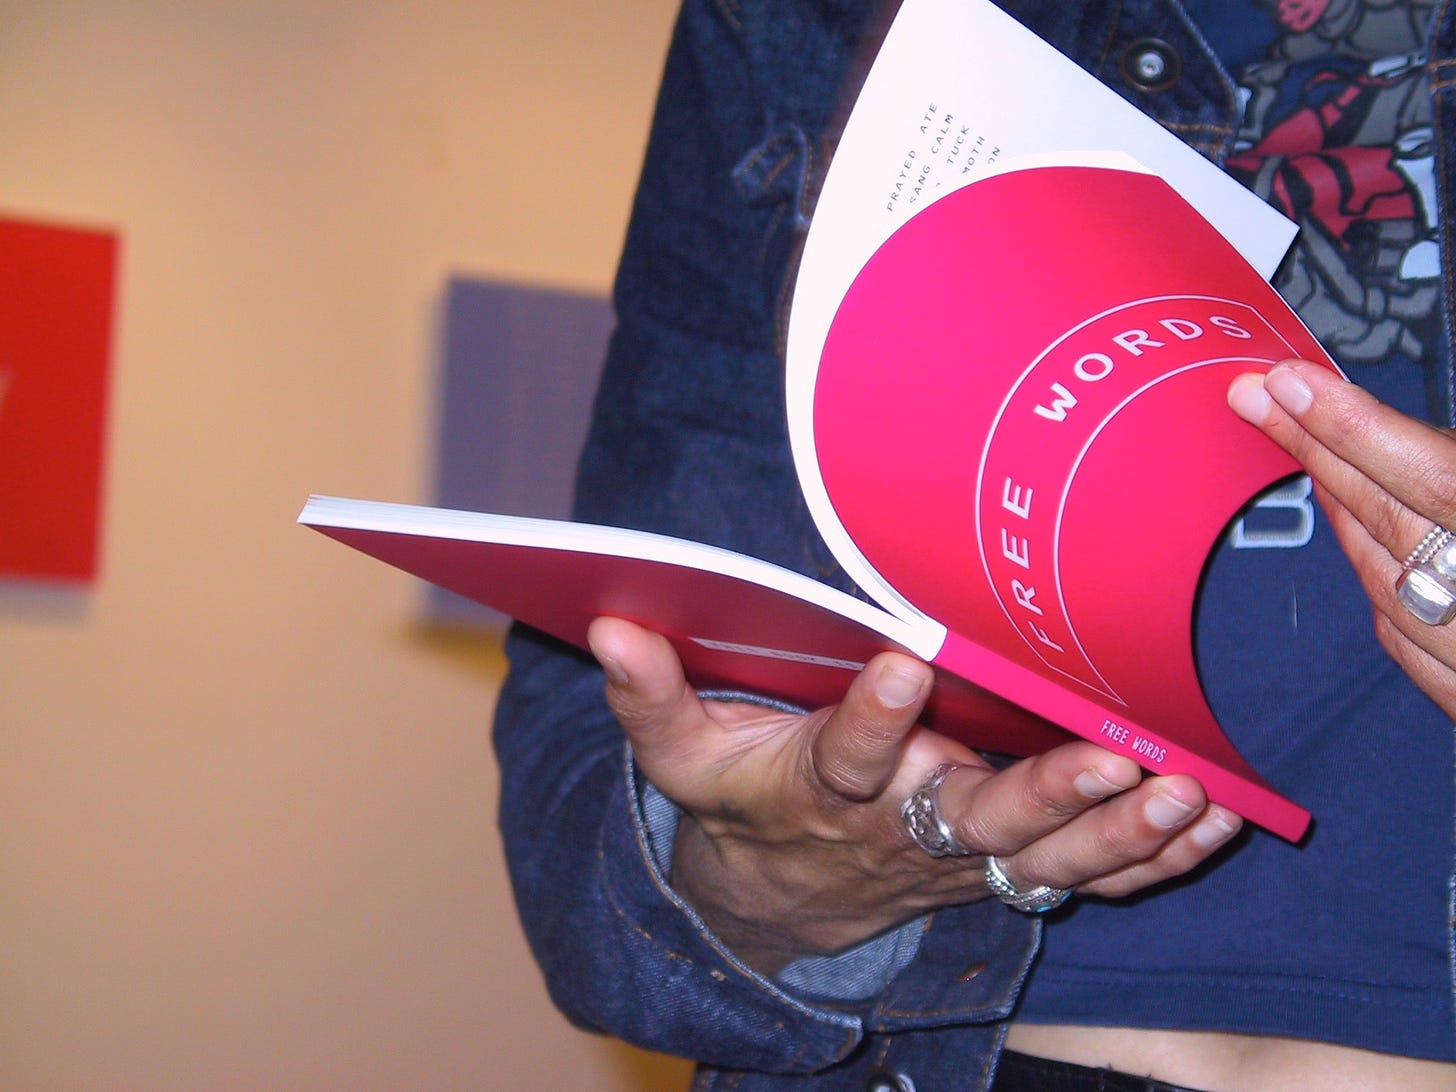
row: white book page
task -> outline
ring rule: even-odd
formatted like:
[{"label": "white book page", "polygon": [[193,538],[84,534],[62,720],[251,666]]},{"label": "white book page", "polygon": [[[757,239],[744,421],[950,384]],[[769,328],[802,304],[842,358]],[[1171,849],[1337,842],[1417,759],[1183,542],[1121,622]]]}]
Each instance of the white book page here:
[{"label": "white book page", "polygon": [[1165,179],[1207,219],[1268,279],[1281,261],[1296,232],[1295,224],[986,0],[905,0],[853,108],[818,202],[796,282],[787,343],[787,407],[794,458],[809,508],[828,545],[855,581],[888,609],[908,618],[916,613],[870,566],[839,523],[821,480],[814,443],[812,409],[818,363],[834,314],[860,268],[897,227],[936,198],[991,174],[1034,162],[1107,164],[1106,152],[1123,153]]},{"label": "white book page", "polygon": [[599,525],[319,495],[311,495],[296,522],[316,528],[335,528],[583,553],[652,561],[721,575],[770,588],[844,617],[883,635],[929,660],[938,652],[944,640],[945,628],[919,614],[902,619],[858,598],[793,571],[730,550],[670,536]]}]

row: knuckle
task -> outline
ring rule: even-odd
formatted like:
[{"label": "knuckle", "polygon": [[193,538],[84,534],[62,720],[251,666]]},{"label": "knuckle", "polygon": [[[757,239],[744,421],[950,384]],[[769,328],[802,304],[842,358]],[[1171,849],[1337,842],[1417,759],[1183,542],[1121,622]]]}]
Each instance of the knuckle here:
[{"label": "knuckle", "polygon": [[1403,638],[1394,620],[1388,615],[1380,611],[1374,613],[1373,628],[1378,641],[1387,654],[1396,655],[1397,645]]},{"label": "knuckle", "polygon": [[1401,669],[1419,680],[1418,676],[1425,674],[1426,665],[1423,657],[1411,640],[1402,630],[1399,622],[1384,612],[1378,611],[1374,614],[1373,629],[1378,643],[1382,648]]},{"label": "knuckle", "polygon": [[1091,854],[1097,859],[1114,863],[1113,867],[1123,866],[1143,860],[1166,836],[1166,832],[1151,832],[1149,822],[1141,821],[1137,823],[1102,823],[1093,830],[1091,841]]},{"label": "knuckle", "polygon": [[1415,644],[1400,629],[1398,623],[1383,615],[1377,618],[1375,627],[1378,643],[1391,658],[1417,685],[1430,692],[1429,688],[1442,686],[1446,669]]},{"label": "knuckle", "polygon": [[1017,763],[1008,769],[988,776],[973,790],[960,815],[954,817],[952,825],[965,844],[983,852],[1003,856],[1016,853],[1047,831],[1061,827],[1082,810],[1080,805],[1055,792],[1044,755]]},{"label": "knuckle", "polygon": [[1371,535],[1378,542],[1400,544],[1408,533],[1406,529],[1407,514],[1402,506],[1391,502],[1380,487],[1372,482],[1364,489],[1368,501],[1361,506],[1369,511],[1364,517]]},{"label": "knuckle", "polygon": [[1327,399],[1323,404],[1332,432],[1348,440],[1354,440],[1380,432],[1380,425],[1373,411],[1373,403],[1361,398],[1347,398]]},{"label": "knuckle", "polygon": [[1137,892],[1152,883],[1158,882],[1161,877],[1151,877],[1126,873],[1118,873],[1103,877],[1082,886],[1079,890],[1082,894],[1114,899],[1124,898]]},{"label": "knuckle", "polygon": [[877,784],[868,774],[837,754],[815,759],[814,772],[817,781],[834,795],[852,800],[866,799],[874,794]]},{"label": "knuckle", "polygon": [[1121,879],[1125,889],[1122,894],[1127,895],[1185,874],[1198,865],[1204,857],[1186,842],[1176,842],[1138,868],[1130,870]]},{"label": "knuckle", "polygon": [[1451,472],[1452,457],[1451,444],[1425,446],[1413,453],[1406,465],[1406,480],[1419,507],[1428,511],[1456,514],[1456,483]]},{"label": "knuckle", "polygon": [[848,748],[855,753],[876,756],[896,750],[904,734],[900,726],[870,715],[851,713],[845,717],[841,730]]},{"label": "knuckle", "polygon": [[650,717],[651,709],[633,694],[614,687],[608,687],[606,693],[606,701],[609,708],[622,727],[630,732],[639,726]]},{"label": "knuckle", "polygon": [[865,800],[873,796],[880,787],[880,778],[877,770],[864,764],[861,752],[850,747],[840,746],[817,746],[810,749],[811,769],[809,773],[812,781],[829,794],[855,801]]},{"label": "knuckle", "polygon": [[978,853],[1002,856],[1018,851],[1021,847],[1010,835],[1010,829],[1002,817],[990,813],[988,809],[971,804],[962,814],[946,817],[952,830],[963,845]]},{"label": "knuckle", "polygon": [[1086,806],[1083,801],[1068,796],[1065,791],[1058,791],[1049,762],[1037,762],[1029,767],[1032,774],[1023,781],[1017,804],[1025,815],[1039,819],[1054,821],[1065,821],[1082,812]]},{"label": "knuckle", "polygon": [[816,739],[812,752],[814,772],[819,780],[832,790],[855,799],[868,798],[881,790],[901,749],[905,734],[900,726],[877,717],[841,706]]}]

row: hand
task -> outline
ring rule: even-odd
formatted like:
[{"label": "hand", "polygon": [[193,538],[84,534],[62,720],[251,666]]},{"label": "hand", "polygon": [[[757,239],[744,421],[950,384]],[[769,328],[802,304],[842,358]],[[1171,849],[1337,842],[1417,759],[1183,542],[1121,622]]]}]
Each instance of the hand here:
[{"label": "hand", "polygon": [[931,688],[931,668],[909,657],[886,653],[872,660],[852,682],[841,704],[799,717],[751,704],[700,701],[666,639],[622,620],[597,619],[588,638],[607,675],[607,699],[633,744],[636,760],[650,781],[684,810],[674,852],[672,884],[743,961],[769,975],[799,956],[835,953],[933,908],[987,897],[980,856],[933,859],[912,842],[900,823],[899,808],[941,762],[961,763],[941,786],[941,808],[962,844],[999,857],[1015,885],[1076,886],[1081,893],[1119,897],[1198,865],[1240,828],[1238,816],[1208,802],[1199,783],[1185,776],[1144,779],[1136,763],[1088,743],[1071,743],[997,773],[972,751],[915,724]]},{"label": "hand", "polygon": [[1295,457],[1311,475],[1318,496],[1375,609],[1375,628],[1381,644],[1418,686],[1456,719],[1456,626],[1429,626],[1412,616],[1396,599],[1395,588],[1404,561],[1434,524],[1456,525],[1456,441],[1450,434],[1401,413],[1324,368],[1298,360],[1276,365],[1266,376],[1251,374],[1238,377],[1229,389],[1229,406]]}]

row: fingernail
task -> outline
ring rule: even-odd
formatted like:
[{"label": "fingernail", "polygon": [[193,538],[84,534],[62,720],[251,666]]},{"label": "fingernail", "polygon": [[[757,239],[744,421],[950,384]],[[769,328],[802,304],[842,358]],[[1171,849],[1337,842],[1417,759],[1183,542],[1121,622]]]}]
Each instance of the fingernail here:
[{"label": "fingernail", "polygon": [[1229,820],[1225,815],[1215,810],[1200,819],[1189,832],[1189,837],[1195,845],[1204,850],[1210,851],[1227,842],[1239,829],[1238,824]]},{"label": "fingernail", "polygon": [[1074,786],[1084,797],[1094,800],[1100,800],[1113,795],[1122,790],[1122,786],[1116,784],[1107,778],[1097,768],[1091,768],[1081,772],[1074,780]]},{"label": "fingernail", "polygon": [[1266,391],[1264,377],[1253,374],[1238,376],[1231,385],[1227,394],[1227,400],[1230,407],[1238,416],[1247,422],[1256,425],[1262,424],[1266,419],[1275,402]]},{"label": "fingernail", "polygon": [[1287,411],[1296,417],[1307,411],[1313,400],[1313,393],[1310,387],[1298,373],[1286,365],[1278,365],[1267,374],[1264,383],[1264,389]]},{"label": "fingernail", "polygon": [[899,709],[908,706],[920,698],[926,686],[925,678],[917,674],[910,674],[891,668],[886,668],[880,672],[875,684],[875,693],[880,702],[888,708]]},{"label": "fingernail", "polygon": [[626,686],[630,680],[626,670],[616,658],[603,652],[589,639],[588,644],[593,655],[601,666],[609,681],[618,686]]},{"label": "fingernail", "polygon": [[1164,793],[1160,792],[1153,795],[1145,806],[1145,814],[1157,826],[1164,829],[1172,829],[1187,819],[1193,810],[1192,806]]}]

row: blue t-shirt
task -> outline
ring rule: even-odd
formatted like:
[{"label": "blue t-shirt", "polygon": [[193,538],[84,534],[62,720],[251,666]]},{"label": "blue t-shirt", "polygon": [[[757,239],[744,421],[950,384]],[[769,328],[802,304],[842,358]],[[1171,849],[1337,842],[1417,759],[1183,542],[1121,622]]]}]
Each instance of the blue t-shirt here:
[{"label": "blue t-shirt", "polygon": [[[1452,990],[1453,734],[1448,718],[1414,687],[1374,639],[1370,607],[1304,477],[1277,489],[1233,526],[1210,563],[1196,621],[1197,656],[1209,701],[1235,746],[1281,791],[1311,809],[1316,824],[1298,848],[1260,831],[1249,831],[1204,874],[1127,905],[1077,900],[1048,928],[1043,954],[1026,990],[1018,1018],[1036,1022],[1209,1029],[1318,1038],[1419,1056],[1456,1059]],[[1404,412],[1424,417],[1441,331],[1435,245],[1426,217],[1431,201],[1430,116],[1420,55],[1430,4],[1336,0],[1278,5],[1242,0],[1195,0],[1184,4],[1237,82],[1246,106],[1240,141],[1228,169],[1300,223],[1300,241],[1275,283],[1353,378]]]}]

